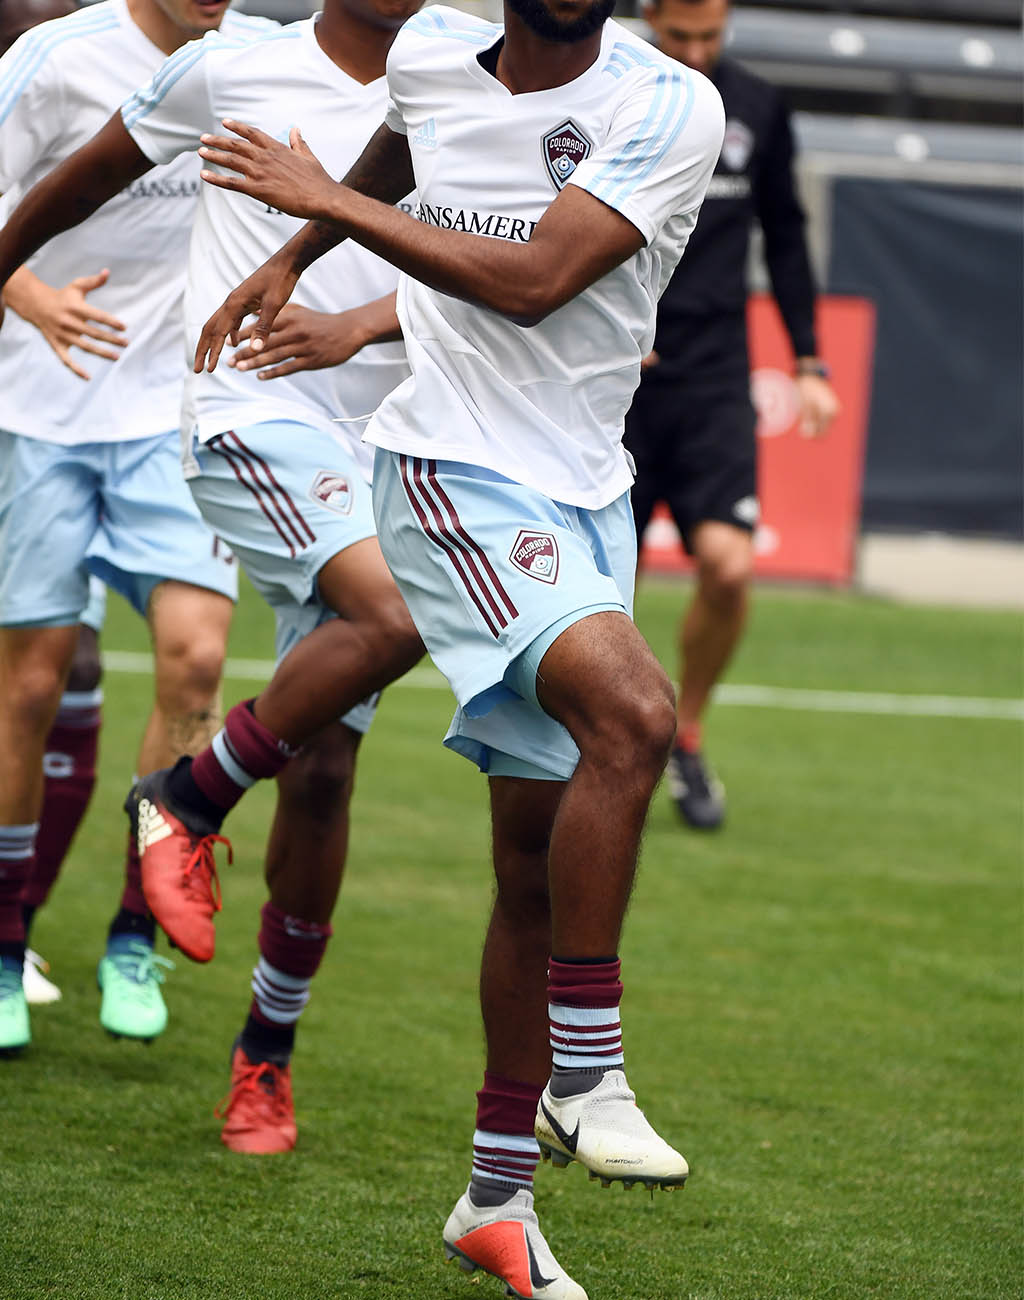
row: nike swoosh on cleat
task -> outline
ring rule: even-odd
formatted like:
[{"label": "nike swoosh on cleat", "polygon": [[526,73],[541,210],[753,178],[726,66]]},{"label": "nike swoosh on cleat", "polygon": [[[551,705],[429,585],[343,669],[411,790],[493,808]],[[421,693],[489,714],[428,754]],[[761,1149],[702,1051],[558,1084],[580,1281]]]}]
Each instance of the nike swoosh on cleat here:
[{"label": "nike swoosh on cleat", "polygon": [[556,1136],[571,1153],[575,1155],[577,1149],[580,1126],[579,1119],[574,1131],[571,1135],[563,1128],[551,1113],[541,1099],[541,1109]]},{"label": "nike swoosh on cleat", "polygon": [[558,1279],[544,1277],[538,1265],[529,1237],[528,1233],[524,1233],[526,1240],[529,1261],[531,1285],[534,1290],[545,1288],[553,1284]]}]

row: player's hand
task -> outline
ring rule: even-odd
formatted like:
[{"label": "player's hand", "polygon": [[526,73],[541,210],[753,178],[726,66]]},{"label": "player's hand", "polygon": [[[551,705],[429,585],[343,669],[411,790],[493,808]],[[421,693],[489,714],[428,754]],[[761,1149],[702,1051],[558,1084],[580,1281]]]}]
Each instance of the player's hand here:
[{"label": "player's hand", "polygon": [[641,372],[645,372],[656,367],[660,362],[660,355],[653,350],[641,360]]},{"label": "player's hand", "polygon": [[[362,325],[360,309],[334,314],[322,313],[291,304],[283,308],[261,350],[255,352],[248,346],[242,346],[226,363],[240,370],[257,370],[259,380],[267,380],[305,370],[323,369],[339,365],[350,359],[366,343],[366,332]],[[251,338],[254,324],[239,331],[238,337],[244,343]]]},{"label": "player's hand", "polygon": [[291,127],[288,146],[283,144],[259,129],[230,119],[223,119],[223,125],[233,136],[202,135],[199,153],[205,162],[229,169],[234,175],[203,169],[200,175],[205,182],[220,188],[242,192],[292,216],[315,219],[322,214],[324,197],[338,188],[303,139],[297,127]]},{"label": "player's hand", "polygon": [[41,332],[61,362],[82,380],[89,380],[91,375],[71,358],[70,348],[74,347],[107,360],[116,360],[128,341],[124,334],[125,325],[114,316],[89,303],[87,295],[107,282],[110,270],[105,269],[95,274],[76,278],[60,289],[56,289],[33,277],[31,288],[10,303],[15,310]]},{"label": "player's hand", "polygon": [[279,253],[267,261],[230,294],[221,307],[206,323],[199,338],[193,367],[195,373],[214,370],[226,340],[236,347],[241,342],[243,321],[254,313],[258,319],[245,330],[249,350],[254,353],[262,351],[278,316],[291,294],[299,277],[288,261]]},{"label": "player's hand", "polygon": [[841,409],[841,405],[835,391],[827,380],[815,374],[797,375],[795,380],[801,408],[799,431],[801,435],[808,438],[821,436],[826,433]]}]

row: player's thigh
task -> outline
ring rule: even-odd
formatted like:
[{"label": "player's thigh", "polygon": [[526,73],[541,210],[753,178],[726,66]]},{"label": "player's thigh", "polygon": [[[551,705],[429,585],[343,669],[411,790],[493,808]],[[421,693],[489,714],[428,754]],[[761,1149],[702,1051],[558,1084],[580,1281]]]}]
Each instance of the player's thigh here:
[{"label": "player's thigh", "polygon": [[113,444],[102,486],[102,519],[88,552],[89,569],[126,598],[144,616],[147,612],[155,586],[165,581],[195,586],[234,601],[237,597],[237,566],[233,555],[204,523],[190,494],[181,466],[181,445],[177,432]]},{"label": "player's thigh", "polygon": [[[325,605],[315,602],[300,604],[287,595],[275,595],[269,602],[275,618],[275,647],[276,665],[280,665],[298,644],[320,627],[325,626],[328,632],[334,630],[338,636],[348,636],[346,622]],[[339,721],[357,735],[362,736],[368,731],[375,717],[381,693],[375,690],[342,715]]]},{"label": "player's thigh", "polygon": [[193,449],[200,474],[188,480],[193,497],[207,525],[230,546],[259,593],[271,604],[325,604],[317,578],[334,557],[376,534],[369,489],[351,454],[326,432],[290,421],[260,423],[220,435]]},{"label": "player's thigh", "polygon": [[537,694],[544,709],[563,724],[579,743],[583,735],[621,733],[632,738],[656,729],[661,720],[671,735],[675,696],[666,672],[631,619],[613,611],[599,611],[567,627],[542,656],[537,674]]},{"label": "player's thigh", "polygon": [[565,781],[574,771],[580,754],[570,734],[539,705],[535,675],[541,656],[562,629],[598,610],[614,610],[625,618],[631,608],[636,554],[635,532],[627,494],[599,512],[563,505],[479,467],[421,460],[379,452],[375,468],[374,498],[383,550],[432,658],[448,679],[460,704],[444,742],[492,776]]},{"label": "player's thigh", "polygon": [[76,624],[88,601],[88,575],[85,565],[86,554],[99,524],[100,499],[98,489],[103,449],[93,445],[70,447],[0,431],[0,625],[53,627]]}]

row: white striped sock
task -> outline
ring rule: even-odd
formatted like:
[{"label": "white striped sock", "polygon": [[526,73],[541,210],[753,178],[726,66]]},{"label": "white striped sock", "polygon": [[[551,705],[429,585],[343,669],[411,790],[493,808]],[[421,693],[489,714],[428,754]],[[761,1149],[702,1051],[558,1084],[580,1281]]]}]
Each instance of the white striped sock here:
[{"label": "white striped sock", "polygon": [[624,1064],[619,1007],[588,1008],[549,1003],[550,1040],[554,1065],[567,1069],[608,1068]]},{"label": "white striped sock", "polygon": [[539,1148],[535,1138],[523,1135],[512,1135],[476,1130],[473,1139],[473,1154],[472,1177],[473,1181],[486,1181],[515,1187],[532,1188],[534,1171],[539,1159]]},{"label": "white striped sock", "polygon": [[[0,864],[6,861],[20,864],[33,857],[39,823],[0,826]],[[4,873],[0,866],[0,874]]]},{"label": "white striped sock", "polygon": [[214,737],[211,746],[216,758],[227,777],[236,785],[243,789],[247,789],[255,784],[256,779],[240,762],[231,748],[225,729],[221,729]]},{"label": "white striped sock", "polygon": [[311,978],[298,977],[279,971],[261,956],[253,972],[251,987],[260,1013],[274,1024],[285,1025],[295,1023],[309,1000]]}]

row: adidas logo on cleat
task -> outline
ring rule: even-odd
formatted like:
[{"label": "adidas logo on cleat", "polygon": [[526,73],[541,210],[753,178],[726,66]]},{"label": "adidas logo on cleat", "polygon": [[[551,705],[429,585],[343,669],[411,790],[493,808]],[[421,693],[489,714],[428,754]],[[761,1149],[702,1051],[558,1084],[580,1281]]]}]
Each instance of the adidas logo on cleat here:
[{"label": "adidas logo on cleat", "polygon": [[146,797],[139,799],[138,812],[137,845],[140,855],[145,853],[148,848],[172,835],[172,829],[157,808]]}]

